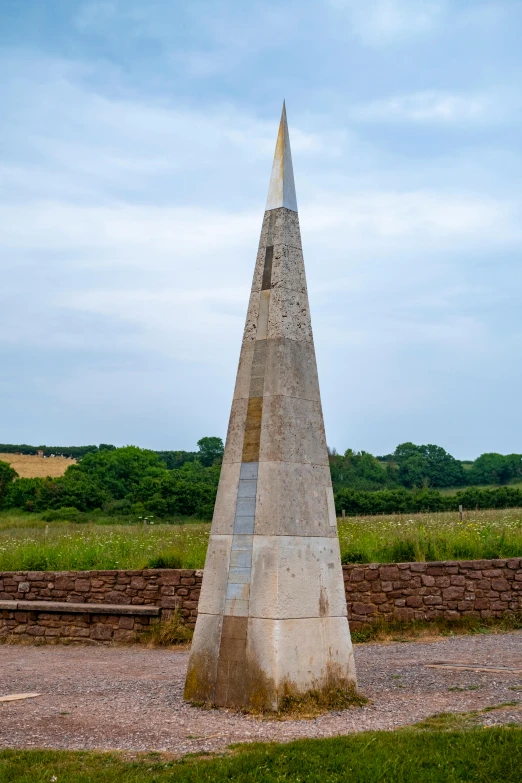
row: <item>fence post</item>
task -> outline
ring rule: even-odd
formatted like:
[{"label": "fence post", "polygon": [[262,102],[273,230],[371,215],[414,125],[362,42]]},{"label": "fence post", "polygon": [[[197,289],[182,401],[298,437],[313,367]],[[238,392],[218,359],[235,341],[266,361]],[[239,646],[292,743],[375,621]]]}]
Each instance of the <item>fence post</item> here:
[{"label": "fence post", "polygon": [[464,521],[463,520],[463,508],[462,504],[459,504],[459,512],[460,522]]}]

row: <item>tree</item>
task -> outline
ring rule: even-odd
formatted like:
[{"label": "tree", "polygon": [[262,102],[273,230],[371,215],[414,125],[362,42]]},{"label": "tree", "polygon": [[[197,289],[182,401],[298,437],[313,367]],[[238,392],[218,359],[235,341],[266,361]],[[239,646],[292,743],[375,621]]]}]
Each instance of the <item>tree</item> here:
[{"label": "tree", "polygon": [[469,473],[469,483],[476,484],[506,484],[515,478],[519,478],[522,473],[522,456],[515,454],[505,456],[498,453],[485,453],[476,459]]},{"label": "tree", "polygon": [[18,476],[17,472],[6,462],[0,460],[0,507],[1,507],[3,499],[6,493],[8,487]]},{"label": "tree", "polygon": [[464,486],[467,482],[465,473],[461,463],[439,446],[432,444],[418,446],[410,442],[406,442],[397,447],[394,454],[394,458],[399,468],[399,482],[404,486],[409,488],[418,487],[441,487]]},{"label": "tree", "polygon": [[224,451],[224,447],[222,439],[218,437],[204,437],[197,442],[198,448],[199,446],[198,458],[204,466],[209,467],[215,464],[221,464]]},{"label": "tree", "polygon": [[387,485],[387,475],[381,464],[368,452],[355,452],[351,449],[347,449],[344,455],[339,455],[330,450],[329,459],[332,481],[335,488],[348,487],[364,490],[372,490],[379,489]]}]

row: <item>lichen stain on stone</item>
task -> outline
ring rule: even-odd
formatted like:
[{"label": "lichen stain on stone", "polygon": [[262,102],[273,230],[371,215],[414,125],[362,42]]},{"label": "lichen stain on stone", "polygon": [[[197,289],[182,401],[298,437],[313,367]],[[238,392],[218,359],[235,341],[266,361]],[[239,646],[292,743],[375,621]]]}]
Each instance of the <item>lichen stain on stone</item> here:
[{"label": "lichen stain on stone", "polygon": [[193,654],[190,658],[189,668],[187,673],[183,698],[187,701],[200,704],[211,704],[213,700],[214,685],[214,681],[211,670],[211,663],[208,656],[203,654]]},{"label": "lichen stain on stone", "polygon": [[319,602],[319,616],[324,617],[328,615],[329,605],[328,598],[328,594],[326,588],[322,585],[320,589]]},{"label": "lichen stain on stone", "polygon": [[325,712],[361,706],[368,700],[357,691],[355,679],[347,679],[340,664],[329,662],[324,677],[313,682],[312,687],[304,691],[291,679],[286,678],[276,687],[274,680],[267,675],[256,662],[249,660],[245,668],[241,682],[241,691],[234,694],[227,694],[226,703],[217,702],[214,697],[214,686],[209,670],[209,662],[204,655],[198,657],[191,666],[187,676],[184,698],[197,706],[216,707],[223,707],[241,712],[278,717],[294,717],[309,718]]}]

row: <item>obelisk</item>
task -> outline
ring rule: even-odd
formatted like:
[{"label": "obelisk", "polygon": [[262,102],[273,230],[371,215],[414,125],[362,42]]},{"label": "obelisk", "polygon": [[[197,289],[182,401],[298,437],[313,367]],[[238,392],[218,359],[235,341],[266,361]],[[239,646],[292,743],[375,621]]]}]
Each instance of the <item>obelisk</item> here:
[{"label": "obelisk", "polygon": [[215,507],[184,694],[186,700],[241,709],[277,709],[283,696],[301,696],[312,690],[317,694],[332,688],[348,689],[355,685],[355,670],[348,623],[336,519],[312,333],[285,106],[283,106],[245,328],[217,497]]}]

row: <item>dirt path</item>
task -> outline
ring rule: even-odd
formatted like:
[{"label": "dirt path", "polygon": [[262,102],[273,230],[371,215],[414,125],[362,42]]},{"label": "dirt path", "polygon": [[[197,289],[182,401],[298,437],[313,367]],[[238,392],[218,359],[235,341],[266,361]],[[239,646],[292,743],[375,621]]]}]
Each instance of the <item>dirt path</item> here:
[{"label": "dirt path", "polygon": [[522,631],[502,635],[457,637],[433,642],[359,645],[355,647],[360,690],[373,701],[366,707],[325,715],[313,720],[271,721],[218,710],[203,711],[185,704],[181,699],[188,653],[171,650],[148,650],[138,646],[123,648],[0,645],[0,695],[28,692],[42,693],[37,698],[0,704],[0,747],[29,748],[163,750],[175,753],[218,750],[233,742],[283,740],[306,737],[324,737],[371,729],[393,729],[444,711],[468,711],[515,701],[521,704],[485,713],[480,722],[487,725],[510,722],[522,724],[522,672],[498,671],[475,671],[425,667],[436,662],[464,662],[498,669],[502,667],[522,670]]}]

